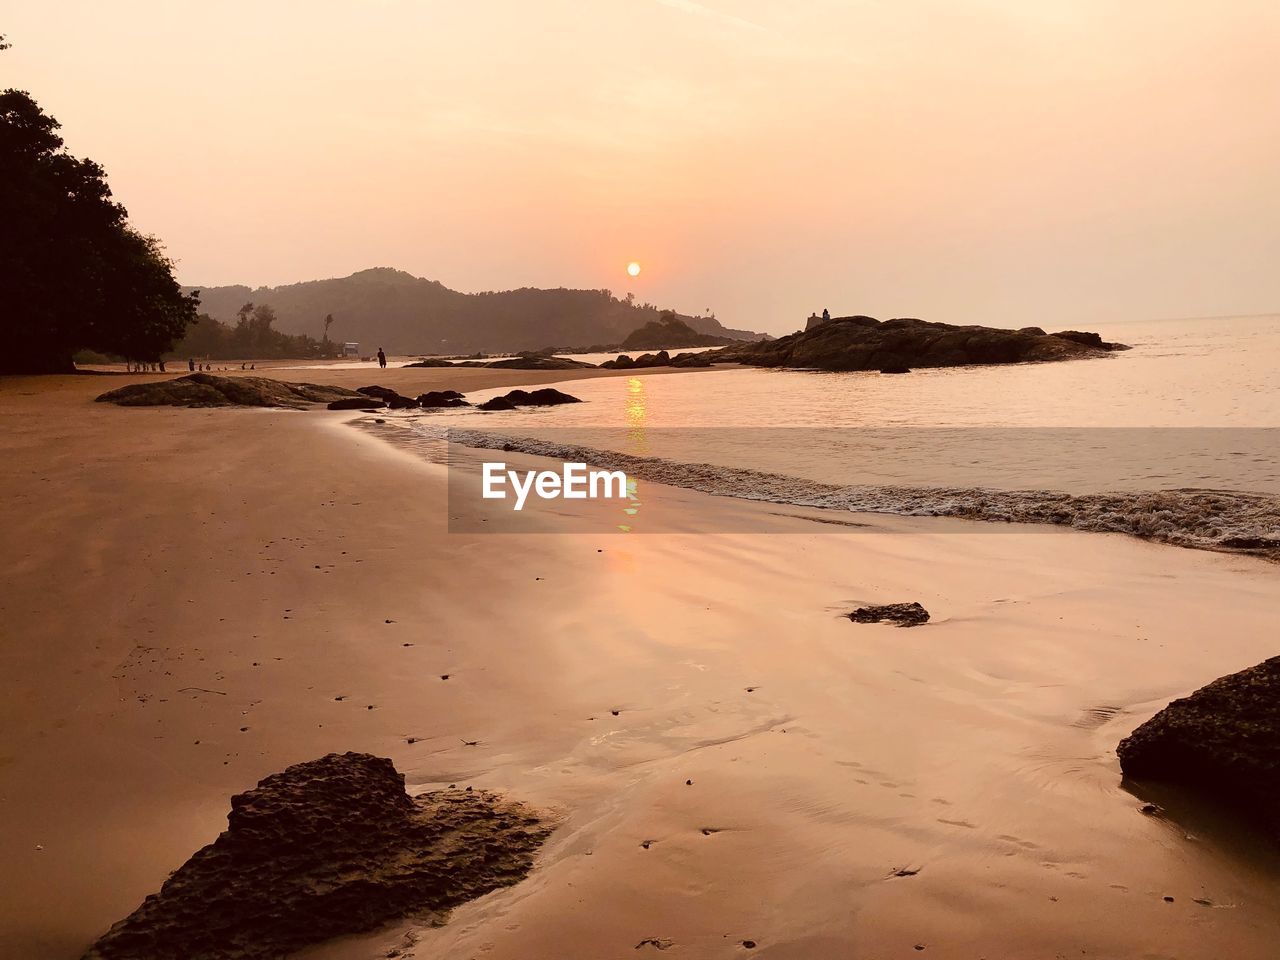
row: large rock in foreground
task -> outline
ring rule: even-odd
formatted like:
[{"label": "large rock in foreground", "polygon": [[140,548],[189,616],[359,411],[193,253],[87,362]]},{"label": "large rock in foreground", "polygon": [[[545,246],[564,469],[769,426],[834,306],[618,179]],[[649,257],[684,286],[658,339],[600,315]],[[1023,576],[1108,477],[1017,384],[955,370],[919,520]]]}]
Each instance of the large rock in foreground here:
[{"label": "large rock in foreground", "polygon": [[1117,751],[1125,777],[1179,784],[1250,816],[1280,839],[1280,656],[1217,680],[1186,697],[1174,701],[1119,743]]},{"label": "large rock in foreground", "polygon": [[524,808],[486,792],[452,789],[410,799],[390,759],[347,752],[296,765],[262,780],[257,787],[232,798],[227,831],[195,854],[132,914],[116,925],[84,955],[87,960],[268,960],[335,936],[368,930],[409,913],[445,910],[527,876],[533,853],[550,831]]},{"label": "large rock in foreground", "polygon": [[1069,336],[1050,335],[1034,328],[1011,330],[974,326],[958,326],[915,319],[895,319],[882,322],[868,316],[836,318],[807,330],[774,340],[733,346],[714,352],[715,362],[736,362],[756,366],[801,368],[837,371],[863,371],[1065,360],[1101,356],[1123,345],[1103,343],[1097,335],[1068,331]]},{"label": "large rock in foreground", "polygon": [[240,406],[305,409],[316,403],[331,403],[339,400],[360,397],[359,393],[344,388],[306,383],[292,383],[257,377],[222,377],[204,373],[194,373],[183,377],[132,384],[102,394],[95,399],[99,402],[110,402],[126,406],[175,406],[198,407]]}]

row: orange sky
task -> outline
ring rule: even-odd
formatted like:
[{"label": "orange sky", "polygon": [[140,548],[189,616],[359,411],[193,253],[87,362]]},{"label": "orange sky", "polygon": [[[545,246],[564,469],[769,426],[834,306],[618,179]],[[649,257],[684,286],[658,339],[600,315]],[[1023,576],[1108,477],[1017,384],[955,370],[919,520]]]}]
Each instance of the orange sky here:
[{"label": "orange sky", "polygon": [[[392,265],[466,291],[533,285],[603,287],[691,312],[710,307],[729,325],[786,333],[814,309],[1006,325],[1095,325],[1116,319],[1280,311],[1280,4],[1272,0],[751,0],[535,0],[284,2],[72,2],[12,4],[2,24],[14,48],[0,56],[0,84],[26,88],[60,121],[72,152],[101,161],[137,225],[164,238],[185,283],[284,283]],[[624,273],[630,259],[645,265],[635,282]]]}]

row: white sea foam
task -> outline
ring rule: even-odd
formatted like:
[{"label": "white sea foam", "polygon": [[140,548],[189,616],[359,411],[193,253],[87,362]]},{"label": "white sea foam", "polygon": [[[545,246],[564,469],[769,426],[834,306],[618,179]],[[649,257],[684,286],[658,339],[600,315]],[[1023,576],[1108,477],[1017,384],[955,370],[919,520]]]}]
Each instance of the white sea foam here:
[{"label": "white sea foam", "polygon": [[1280,496],[1191,488],[1078,495],[1046,490],[1015,490],[828,483],[749,469],[641,456],[575,444],[475,430],[450,429],[418,423],[414,430],[425,436],[438,436],[468,447],[523,453],[622,471],[634,478],[729,497],[842,511],[949,517],[1004,523],[1041,523],[1068,526],[1082,530],[1123,533],[1164,543],[1202,549],[1242,551],[1280,558]]}]

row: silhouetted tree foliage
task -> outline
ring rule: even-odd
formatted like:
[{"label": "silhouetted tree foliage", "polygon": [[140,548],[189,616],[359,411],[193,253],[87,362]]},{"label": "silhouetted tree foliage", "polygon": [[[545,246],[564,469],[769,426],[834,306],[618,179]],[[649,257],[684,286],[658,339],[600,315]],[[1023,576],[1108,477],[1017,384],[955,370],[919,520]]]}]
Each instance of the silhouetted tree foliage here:
[{"label": "silhouetted tree foliage", "polygon": [[312,358],[326,356],[323,343],[305,335],[289,335],[273,329],[277,314],[270,305],[247,303],[238,310],[235,324],[225,324],[202,313],[188,330],[186,336],[166,355],[175,359],[196,358],[225,360]]},{"label": "silhouetted tree foliage", "polygon": [[[659,316],[657,307],[615,297],[609,289],[521,289],[470,294],[452,290],[437,282],[389,268],[372,268],[350,276],[271,287],[252,288],[242,285],[203,288],[200,308],[224,322],[234,322],[239,307],[247,300],[270,303],[278,314],[277,327],[289,333],[318,333],[317,318],[330,313],[339,319],[342,341],[359,342],[367,354],[381,344],[390,353],[440,352],[448,355],[620,343],[630,332]],[[680,316],[698,331],[720,336],[734,336],[713,317]]]},{"label": "silhouetted tree foliage", "polygon": [[45,114],[27,92],[7,88],[0,96],[0,335],[0,372],[66,372],[73,369],[72,354],[83,348],[145,361],[157,361],[195,317],[199,294],[183,294],[172,274],[172,265],[155,238],[141,234],[129,225],[125,208],[112,200],[102,167],[90,160],[76,158],[65,151],[57,120]]}]

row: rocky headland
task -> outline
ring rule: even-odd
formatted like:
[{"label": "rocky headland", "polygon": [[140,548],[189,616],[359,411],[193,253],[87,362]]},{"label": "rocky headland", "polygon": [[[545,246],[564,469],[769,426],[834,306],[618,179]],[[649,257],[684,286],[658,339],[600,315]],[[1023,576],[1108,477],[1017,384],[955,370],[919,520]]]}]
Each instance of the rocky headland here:
[{"label": "rocky headland", "polygon": [[879,371],[901,373],[917,368],[1055,361],[1104,356],[1115,350],[1126,349],[1124,345],[1104,342],[1098,334],[1070,331],[1052,335],[1036,327],[1011,330],[977,326],[962,326],[905,318],[880,321],[868,316],[837,317],[796,333],[773,340],[739,344],[713,352],[713,362],[735,362],[753,366],[801,368],[834,371]]}]

